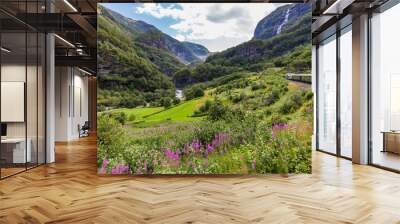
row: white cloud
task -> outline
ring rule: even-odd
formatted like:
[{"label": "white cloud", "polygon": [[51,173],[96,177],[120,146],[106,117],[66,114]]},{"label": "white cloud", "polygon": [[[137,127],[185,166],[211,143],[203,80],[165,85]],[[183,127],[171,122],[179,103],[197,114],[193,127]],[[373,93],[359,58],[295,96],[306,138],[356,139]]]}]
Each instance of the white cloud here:
[{"label": "white cloud", "polygon": [[185,41],[185,39],[186,39],[184,35],[180,34],[178,34],[175,36],[175,40],[176,39],[180,41]]},{"label": "white cloud", "polygon": [[201,3],[183,3],[167,6],[157,3],[146,3],[136,9],[138,13],[148,14],[160,19],[165,18],[171,18],[176,20],[177,22],[169,27],[177,31],[176,38],[203,44],[212,51],[220,51],[251,39],[257,23],[276,8],[279,4],[263,3],[211,3],[207,4]]}]

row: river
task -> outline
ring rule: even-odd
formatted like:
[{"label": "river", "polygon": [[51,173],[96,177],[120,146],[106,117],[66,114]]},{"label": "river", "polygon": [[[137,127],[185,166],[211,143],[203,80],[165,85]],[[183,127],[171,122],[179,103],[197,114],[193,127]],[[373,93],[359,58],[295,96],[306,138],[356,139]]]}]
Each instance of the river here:
[{"label": "river", "polygon": [[176,89],[175,93],[175,97],[181,100],[183,99],[183,91],[180,89]]}]

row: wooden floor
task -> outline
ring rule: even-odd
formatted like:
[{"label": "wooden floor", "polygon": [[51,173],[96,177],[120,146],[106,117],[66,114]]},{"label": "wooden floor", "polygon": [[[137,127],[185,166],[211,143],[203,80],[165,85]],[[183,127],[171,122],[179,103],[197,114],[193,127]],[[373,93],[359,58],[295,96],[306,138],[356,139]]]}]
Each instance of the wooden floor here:
[{"label": "wooden floor", "polygon": [[96,146],[94,138],[57,146],[57,163],[43,166],[4,180],[0,181],[0,223],[173,223],[375,223],[400,223],[400,175],[372,167],[353,165],[348,161],[317,152],[313,153],[313,174],[284,177],[277,175],[260,176],[190,177],[100,177],[96,175]]}]

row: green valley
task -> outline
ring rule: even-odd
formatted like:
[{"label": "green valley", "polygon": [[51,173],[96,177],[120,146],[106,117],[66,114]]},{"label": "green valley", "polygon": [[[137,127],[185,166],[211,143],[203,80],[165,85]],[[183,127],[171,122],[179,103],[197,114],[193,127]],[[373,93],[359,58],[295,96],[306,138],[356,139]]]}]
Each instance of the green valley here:
[{"label": "green valley", "polygon": [[[99,20],[100,33],[99,44],[100,66],[98,105],[98,165],[100,173],[119,174],[117,168],[123,166],[130,168],[123,173],[136,174],[253,174],[276,173],[311,173],[311,145],[313,96],[309,85],[286,80],[285,75],[289,72],[306,73],[311,71],[311,49],[309,31],[311,16],[308,5],[294,4],[280,7],[273,13],[263,19],[257,27],[254,38],[242,44],[208,56],[209,52],[204,46],[188,42],[181,43],[171,37],[167,37],[154,27],[143,22],[125,18],[103,7]],[[285,23],[285,15],[290,11],[294,16]]]}]

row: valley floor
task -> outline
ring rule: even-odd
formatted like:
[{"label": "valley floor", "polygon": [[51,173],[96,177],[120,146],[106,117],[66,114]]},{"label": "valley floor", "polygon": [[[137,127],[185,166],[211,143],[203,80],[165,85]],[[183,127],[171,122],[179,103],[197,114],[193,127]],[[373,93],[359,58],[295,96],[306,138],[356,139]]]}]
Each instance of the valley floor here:
[{"label": "valley floor", "polygon": [[96,137],[92,136],[78,141],[56,145],[56,163],[43,166],[0,181],[0,223],[180,223],[386,223],[399,223],[400,219],[400,179],[398,174],[367,166],[354,165],[349,161],[318,152],[313,152],[313,173],[309,175],[290,175],[286,177],[278,175],[244,176],[192,176],[188,177],[168,176],[146,177],[129,177],[125,176],[107,177],[98,176],[96,166]]}]

